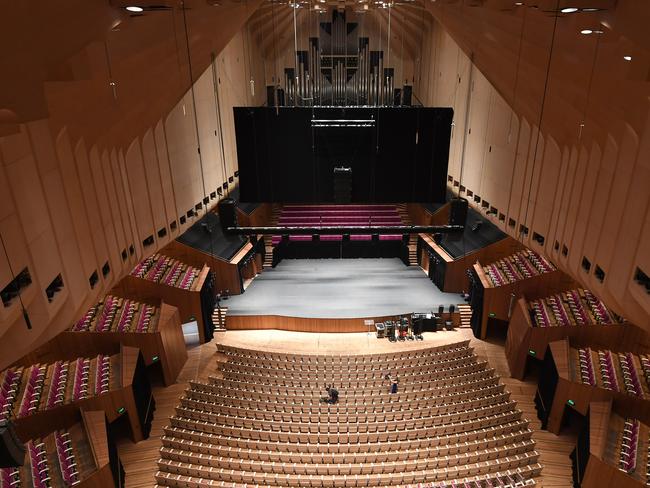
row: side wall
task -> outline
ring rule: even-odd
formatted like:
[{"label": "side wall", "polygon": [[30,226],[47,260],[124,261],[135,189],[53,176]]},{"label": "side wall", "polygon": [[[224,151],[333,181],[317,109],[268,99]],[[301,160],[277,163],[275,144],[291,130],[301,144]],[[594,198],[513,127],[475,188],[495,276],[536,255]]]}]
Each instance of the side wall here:
[{"label": "side wall", "polygon": [[[634,62],[625,64],[621,52],[638,52],[642,46],[631,46],[625,51],[616,43],[622,40],[608,38],[599,57],[591,49],[584,59],[563,59],[579,48],[574,42],[596,42],[572,31],[578,27],[558,25],[548,38],[527,39],[537,20],[525,17],[520,31],[513,32],[513,13],[489,13],[442,7],[442,15],[436,6],[430,8],[444,25],[436,21],[424,40],[422,65],[416,90],[427,106],[453,106],[455,114],[450,151],[448,186],[481,210],[504,231],[551,260],[584,286],[590,288],[618,313],[641,326],[650,327],[650,295],[634,279],[636,269],[650,270],[650,228],[649,197],[650,169],[647,82],[641,87],[636,79]],[[482,44],[471,36],[473,16],[482,23],[483,35],[494,42]],[[591,83],[599,85],[587,91],[588,78],[572,74],[597,64]],[[496,27],[510,27],[510,44],[496,36]],[[544,50],[554,37],[556,50]],[[585,112],[577,115],[575,106],[583,103]],[[634,100],[636,109],[621,110]],[[534,67],[542,73],[530,81]],[[461,14],[468,16],[464,24],[457,22]],[[521,55],[521,65],[509,55]],[[503,75],[507,60],[510,78]],[[592,265],[588,271],[583,264],[585,258]],[[599,267],[605,275],[602,280],[596,271]]]},{"label": "side wall", "polygon": [[[235,175],[237,164],[232,106],[263,104],[264,91],[261,86],[252,94],[250,79],[262,74],[249,72],[256,52],[251,46],[247,30],[243,28],[213,60],[212,64],[196,78],[193,91],[187,91],[168,113],[125,147],[88,147],[83,138],[77,139],[64,127],[58,131],[47,118],[18,125],[18,131],[0,138],[0,232],[7,253],[0,252],[0,290],[10,283],[12,276],[27,267],[33,282],[20,294],[33,328],[28,330],[17,298],[7,306],[0,305],[0,369],[69,326],[76,317],[119,281],[138,262],[175,238],[206,210],[215,206],[219,197],[209,196]],[[64,287],[49,301],[44,290],[60,273]],[[203,207],[191,218],[186,214],[201,203]],[[99,281],[92,287],[88,280],[96,272]],[[146,246],[143,242],[151,235],[154,242]],[[202,204],[205,197],[210,198],[207,206]],[[235,178],[229,189],[238,183]]]}]

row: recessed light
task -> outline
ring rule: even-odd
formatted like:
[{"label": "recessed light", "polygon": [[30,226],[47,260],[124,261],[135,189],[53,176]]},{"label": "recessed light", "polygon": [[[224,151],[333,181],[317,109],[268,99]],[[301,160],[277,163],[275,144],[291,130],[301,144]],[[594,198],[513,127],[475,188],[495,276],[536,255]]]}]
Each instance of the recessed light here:
[{"label": "recessed light", "polygon": [[588,35],[593,33],[593,31],[589,29],[583,29],[585,30],[581,30],[580,33],[584,35]]},{"label": "recessed light", "polygon": [[143,8],[136,6],[128,6],[124,8],[127,9],[125,10],[132,12],[143,12]]},{"label": "recessed light", "polygon": [[563,13],[573,13],[579,10],[577,9],[579,8],[572,7],[562,8],[561,11]]},{"label": "recessed light", "polygon": [[515,2],[515,6],[522,6],[523,4],[523,2]]},{"label": "recessed light", "polygon": [[632,57],[628,55],[624,56],[623,59],[627,61],[631,61],[632,59]]},{"label": "recessed light", "polygon": [[600,8],[582,8],[581,10],[584,12],[595,12],[601,10]]}]

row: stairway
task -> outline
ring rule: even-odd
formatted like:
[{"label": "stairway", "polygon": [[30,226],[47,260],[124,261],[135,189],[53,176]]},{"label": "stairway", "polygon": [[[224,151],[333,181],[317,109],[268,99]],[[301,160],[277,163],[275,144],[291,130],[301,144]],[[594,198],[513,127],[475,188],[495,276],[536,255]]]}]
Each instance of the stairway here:
[{"label": "stairway", "polygon": [[[272,235],[264,235],[265,252],[265,256],[263,264],[263,269],[269,269],[273,267],[273,252]],[[271,220],[268,225],[271,226],[276,226],[280,216],[282,210],[282,206],[278,204],[272,204],[271,213]]]},{"label": "stairway", "polygon": [[407,208],[407,204],[401,203],[396,205],[396,208],[399,215],[404,225],[412,225],[412,224]]},{"label": "stairway", "polygon": [[214,329],[214,332],[226,332],[226,318],[228,307],[220,306],[219,308],[215,307],[213,311],[212,317],[212,321]]},{"label": "stairway", "polygon": [[[418,234],[410,234],[408,246],[409,250],[409,266],[418,266],[417,248]],[[412,225],[412,222],[408,213],[407,208],[407,204],[401,203],[403,204],[397,204],[396,207],[397,211],[400,216],[403,225]]]},{"label": "stairway", "polygon": [[418,259],[417,250],[418,234],[409,234],[409,241],[408,245],[409,251],[409,266],[419,266]]},{"label": "stairway", "polygon": [[457,305],[458,310],[460,314],[460,328],[471,328],[471,322],[472,310],[470,304],[465,303]]}]

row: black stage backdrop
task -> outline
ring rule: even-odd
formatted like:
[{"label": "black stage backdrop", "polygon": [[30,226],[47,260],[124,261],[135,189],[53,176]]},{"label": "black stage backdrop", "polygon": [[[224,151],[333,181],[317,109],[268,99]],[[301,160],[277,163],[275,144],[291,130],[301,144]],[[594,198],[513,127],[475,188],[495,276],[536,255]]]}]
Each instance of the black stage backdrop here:
[{"label": "black stage backdrop", "polygon": [[[351,108],[265,107],[234,107],[240,185],[240,201],[245,202],[324,203],[334,201],[334,167],[342,166],[352,168],[352,203],[411,202],[444,202],[453,109],[449,108],[406,107]],[[369,126],[341,127],[331,123],[326,127],[313,127],[312,120],[370,121]]]}]

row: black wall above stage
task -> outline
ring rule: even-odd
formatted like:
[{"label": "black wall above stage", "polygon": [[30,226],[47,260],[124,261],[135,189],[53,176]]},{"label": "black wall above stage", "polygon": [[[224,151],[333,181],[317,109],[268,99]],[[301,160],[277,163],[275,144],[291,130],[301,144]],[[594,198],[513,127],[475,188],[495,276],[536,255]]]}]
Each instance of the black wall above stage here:
[{"label": "black wall above stage", "polygon": [[[352,167],[352,203],[411,202],[444,202],[452,117],[452,108],[401,107],[354,108],[264,107],[235,107],[234,111],[239,169],[240,200],[244,202],[325,203],[334,201],[334,167]],[[355,126],[334,126],[341,123],[326,123],[326,127],[314,127],[311,120],[366,121]]]}]

